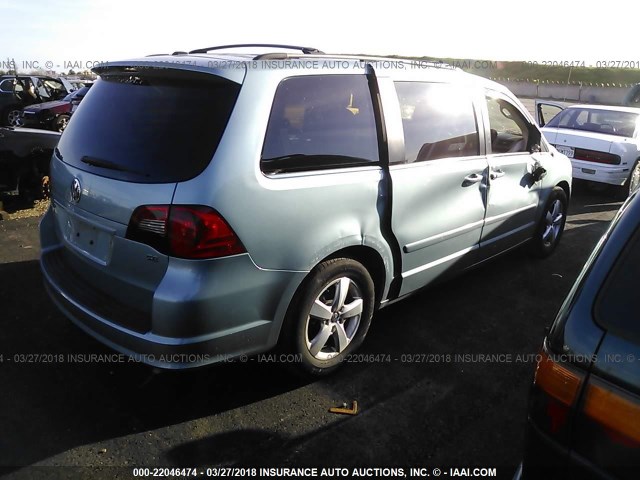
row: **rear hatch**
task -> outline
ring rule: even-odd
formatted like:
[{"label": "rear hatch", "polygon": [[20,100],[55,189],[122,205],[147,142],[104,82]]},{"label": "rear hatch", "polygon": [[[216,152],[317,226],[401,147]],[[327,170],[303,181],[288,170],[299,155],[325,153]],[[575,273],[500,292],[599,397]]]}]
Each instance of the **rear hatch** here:
[{"label": "rear hatch", "polygon": [[[637,306],[637,285],[640,278],[640,230],[637,223],[640,218],[640,200],[632,195],[622,207],[595,248],[563,304],[539,355],[529,405],[529,422],[524,461],[524,478],[602,478],[637,479],[640,461],[640,371],[637,367],[640,356],[640,319]],[[568,465],[572,467],[572,477],[564,470]]]},{"label": "rear hatch", "polygon": [[543,128],[543,132],[547,140],[557,148],[562,153],[566,155],[570,158],[575,158],[573,152],[578,148],[608,153],[614,141],[620,141],[620,137],[610,135],[591,132],[585,132],[574,130],[554,128]]},{"label": "rear hatch", "polygon": [[[136,208],[143,205],[170,206],[177,183],[193,178],[202,172],[210,162],[222,137],[240,88],[238,83],[214,74],[180,69],[121,66],[99,70],[101,78],[93,86],[72,118],[53,155],[51,173],[52,202],[57,234],[64,247],[42,256],[48,271],[67,296],[102,317],[142,333],[150,329],[153,295],[167,268],[169,258],[149,246],[127,238],[127,227]],[[103,304],[110,305],[108,312]]]},{"label": "rear hatch", "polygon": [[595,300],[592,312],[595,321],[606,332],[600,343],[574,424],[574,448],[577,453],[599,467],[621,479],[637,479],[640,465],[640,371],[638,364],[640,357],[640,312],[637,307],[637,286],[640,279],[640,228],[636,228],[640,218],[638,205],[628,205],[627,221],[624,226],[632,231],[631,237],[616,260]]},{"label": "rear hatch", "polygon": [[[552,127],[546,126],[542,130],[546,139],[561,153],[572,159],[598,164],[617,165],[624,164],[629,156],[634,156],[637,151],[637,146],[633,137],[633,128],[626,125],[620,126],[616,129],[610,125],[587,124],[591,130],[585,127],[577,128]],[[608,128],[612,133],[607,132]]]}]

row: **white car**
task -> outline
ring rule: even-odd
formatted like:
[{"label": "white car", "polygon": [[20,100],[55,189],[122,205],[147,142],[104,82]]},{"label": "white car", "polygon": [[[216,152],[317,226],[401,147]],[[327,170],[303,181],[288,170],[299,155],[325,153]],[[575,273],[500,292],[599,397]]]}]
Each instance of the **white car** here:
[{"label": "white car", "polygon": [[640,186],[640,108],[596,105],[578,105],[566,106],[556,103],[544,101],[536,101],[536,119],[546,139],[559,151],[571,159],[573,178],[617,186],[621,195],[625,197]]}]

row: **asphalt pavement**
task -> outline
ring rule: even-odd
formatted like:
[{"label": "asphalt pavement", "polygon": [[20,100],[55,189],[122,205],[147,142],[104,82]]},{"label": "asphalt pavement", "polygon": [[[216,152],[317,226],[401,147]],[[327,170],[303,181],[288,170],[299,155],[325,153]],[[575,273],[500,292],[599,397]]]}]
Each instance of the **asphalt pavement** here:
[{"label": "asphalt pavement", "polygon": [[[520,459],[528,391],[543,335],[590,252],[620,205],[605,193],[594,193],[583,187],[575,190],[565,233],[558,250],[547,260],[535,260],[518,250],[444,284],[426,290],[377,313],[361,353],[331,377],[310,381],[292,377],[282,364],[269,355],[184,373],[157,372],[141,365],[117,360],[111,351],[79,330],[54,308],[44,290],[38,265],[37,218],[0,221],[0,473],[10,478],[51,477],[132,478],[134,466],[171,466],[194,467],[219,466],[413,467],[496,467],[499,478],[511,478]],[[358,401],[358,415],[330,414],[329,407],[349,406]]]}]

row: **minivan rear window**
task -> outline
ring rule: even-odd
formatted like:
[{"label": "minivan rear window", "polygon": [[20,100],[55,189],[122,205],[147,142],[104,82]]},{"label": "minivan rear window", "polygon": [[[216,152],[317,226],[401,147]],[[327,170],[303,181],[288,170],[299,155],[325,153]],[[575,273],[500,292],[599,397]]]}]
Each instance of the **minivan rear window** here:
[{"label": "minivan rear window", "polygon": [[225,129],[240,89],[240,85],[213,75],[174,71],[170,75],[121,73],[105,75],[94,84],[73,116],[59,143],[57,153],[63,161],[78,168],[106,177],[143,183],[165,183],[185,181],[198,175],[209,164]]}]

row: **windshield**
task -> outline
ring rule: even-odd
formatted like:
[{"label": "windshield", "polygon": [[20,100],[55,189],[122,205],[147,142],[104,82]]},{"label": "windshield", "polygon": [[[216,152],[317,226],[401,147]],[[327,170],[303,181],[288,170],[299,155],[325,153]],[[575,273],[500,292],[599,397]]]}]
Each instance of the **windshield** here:
[{"label": "windshield", "polygon": [[99,175],[124,180],[147,183],[163,183],[184,181],[197,175],[209,164],[225,129],[239,91],[239,85],[214,75],[173,71],[171,79],[166,77],[169,73],[159,73],[144,75],[114,74],[104,76],[93,85],[74,114],[58,145],[58,151],[64,162]]},{"label": "windshield", "polygon": [[582,108],[567,108],[561,112],[547,123],[546,127],[560,128],[593,132],[614,135],[624,137],[633,137],[638,125],[639,114],[635,113],[609,110]]}]

